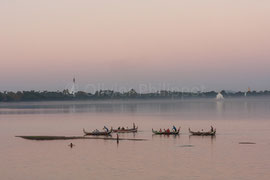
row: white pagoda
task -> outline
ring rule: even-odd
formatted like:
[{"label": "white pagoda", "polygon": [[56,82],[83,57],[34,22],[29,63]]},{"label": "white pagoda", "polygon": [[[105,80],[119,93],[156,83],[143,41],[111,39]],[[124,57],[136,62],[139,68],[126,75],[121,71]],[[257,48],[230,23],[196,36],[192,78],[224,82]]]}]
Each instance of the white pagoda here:
[{"label": "white pagoda", "polygon": [[219,92],[216,97],[217,100],[223,100],[224,99],[223,95]]}]

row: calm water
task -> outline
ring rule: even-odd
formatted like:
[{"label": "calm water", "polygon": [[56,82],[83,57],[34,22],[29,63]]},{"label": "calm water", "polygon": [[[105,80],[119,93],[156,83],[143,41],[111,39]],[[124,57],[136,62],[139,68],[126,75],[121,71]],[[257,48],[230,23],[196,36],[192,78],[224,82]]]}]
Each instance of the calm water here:
[{"label": "calm water", "polygon": [[[246,180],[270,180],[270,98],[261,98],[259,99],[228,99],[222,102],[208,99],[204,100],[162,101],[148,101],[74,102],[49,102],[27,103],[0,103],[0,179],[21,180],[42,180],[79,179],[83,180],[96,179],[165,179],[182,179],[186,180],[201,179],[225,180],[229,179]],[[144,138],[149,140],[140,142],[128,141],[122,141],[118,144],[114,141],[97,140],[33,141],[13,137],[17,135],[82,135],[82,128],[89,130],[100,129],[105,125],[109,127],[132,126],[133,121],[138,124],[140,132],[136,134],[121,134],[120,137],[131,138]],[[188,131],[189,127],[195,130],[209,129],[211,124],[218,129],[216,138],[189,136]],[[151,129],[170,128],[173,126],[181,126],[181,136],[156,136],[151,134]],[[257,143],[252,145],[239,144],[239,142],[252,142]],[[76,146],[72,149],[67,146],[72,141]]]}]

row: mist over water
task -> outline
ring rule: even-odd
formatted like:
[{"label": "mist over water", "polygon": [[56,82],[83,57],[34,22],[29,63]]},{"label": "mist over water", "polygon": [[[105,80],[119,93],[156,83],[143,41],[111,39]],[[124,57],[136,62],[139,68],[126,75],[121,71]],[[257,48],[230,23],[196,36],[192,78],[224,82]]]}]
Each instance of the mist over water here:
[{"label": "mist over water", "polygon": [[[0,108],[0,157],[1,161],[0,168],[0,173],[3,179],[25,179],[29,180],[40,179],[98,179],[104,178],[117,179],[135,179],[139,177],[143,179],[246,179],[257,179],[268,180],[270,176],[269,170],[270,166],[270,119],[270,98],[242,98],[240,99],[227,99],[220,101],[209,99],[178,100],[128,101],[84,101],[1,103]],[[143,142],[122,141],[118,144],[114,141],[97,140],[37,141],[26,140],[13,137],[17,135],[63,135],[68,136],[83,135],[82,130],[84,128],[90,131],[96,129],[102,129],[104,125],[110,127],[127,126],[131,127],[133,122],[139,126],[139,132],[135,134],[120,134],[121,138],[143,138],[148,140]],[[177,136],[162,136],[152,135],[151,129],[172,128],[172,125],[181,126],[181,134]],[[211,125],[218,129],[216,137],[203,137],[189,136],[188,128],[195,130],[209,130]],[[76,146],[72,149],[67,146],[71,141]],[[251,142],[256,144],[238,144],[241,142]]]}]

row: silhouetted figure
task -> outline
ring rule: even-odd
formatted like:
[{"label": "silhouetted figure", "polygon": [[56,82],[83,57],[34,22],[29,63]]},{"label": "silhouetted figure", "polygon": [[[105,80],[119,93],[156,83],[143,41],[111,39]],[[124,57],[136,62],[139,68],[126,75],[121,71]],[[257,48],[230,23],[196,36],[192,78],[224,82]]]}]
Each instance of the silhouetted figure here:
[{"label": "silhouetted figure", "polygon": [[117,145],[119,142],[119,135],[117,133]]},{"label": "silhouetted figure", "polygon": [[73,146],[73,143],[70,143],[69,147],[70,145],[70,148],[73,148],[74,144]]},{"label": "silhouetted figure", "polygon": [[214,132],[214,129],[211,125],[211,132]]},{"label": "silhouetted figure", "polygon": [[105,131],[108,132],[109,132],[109,130],[105,125],[104,127]]}]

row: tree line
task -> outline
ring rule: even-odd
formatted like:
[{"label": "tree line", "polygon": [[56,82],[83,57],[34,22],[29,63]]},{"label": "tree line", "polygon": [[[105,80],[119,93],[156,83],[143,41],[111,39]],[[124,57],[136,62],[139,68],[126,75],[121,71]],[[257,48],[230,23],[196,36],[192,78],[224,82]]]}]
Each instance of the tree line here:
[{"label": "tree line", "polygon": [[[169,91],[163,90],[151,93],[138,93],[133,89],[129,90],[131,91],[125,92],[118,92],[111,90],[99,90],[94,93],[90,93],[81,91],[79,91],[74,94],[70,94],[68,90],[58,91],[22,91],[14,92],[10,91],[0,92],[0,102],[8,102],[31,101],[52,101],[75,100],[88,100],[111,99],[174,99],[197,98],[215,98],[218,93],[214,91],[204,92],[185,92]],[[257,96],[270,96],[270,91],[260,91],[240,92],[242,91],[236,92],[228,92],[224,90],[220,92],[224,97],[243,97],[250,96],[248,97]]]}]

